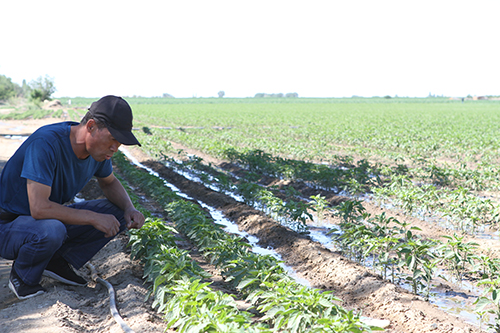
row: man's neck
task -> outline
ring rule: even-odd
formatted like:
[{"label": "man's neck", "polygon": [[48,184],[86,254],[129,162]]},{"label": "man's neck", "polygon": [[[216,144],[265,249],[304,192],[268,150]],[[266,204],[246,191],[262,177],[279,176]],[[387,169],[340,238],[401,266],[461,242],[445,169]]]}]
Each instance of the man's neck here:
[{"label": "man's neck", "polygon": [[70,139],[73,150],[78,159],[86,159],[89,155],[89,154],[86,149],[85,140],[86,134],[86,130],[85,126],[78,124],[80,125],[71,126]]}]

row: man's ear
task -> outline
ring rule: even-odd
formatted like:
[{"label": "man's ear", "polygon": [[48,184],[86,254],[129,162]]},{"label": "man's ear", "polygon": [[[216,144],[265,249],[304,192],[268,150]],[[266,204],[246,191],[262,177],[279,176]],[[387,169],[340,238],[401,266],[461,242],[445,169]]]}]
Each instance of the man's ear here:
[{"label": "man's ear", "polygon": [[95,129],[97,129],[97,127],[96,123],[94,119],[89,119],[86,124],[86,128],[88,132],[92,132]]}]

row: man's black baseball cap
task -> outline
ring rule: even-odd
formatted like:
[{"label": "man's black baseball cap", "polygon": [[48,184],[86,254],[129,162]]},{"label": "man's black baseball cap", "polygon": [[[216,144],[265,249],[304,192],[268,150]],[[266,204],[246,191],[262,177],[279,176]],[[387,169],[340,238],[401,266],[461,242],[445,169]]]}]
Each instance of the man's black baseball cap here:
[{"label": "man's black baseball cap", "polygon": [[89,109],[94,118],[104,123],[111,134],[117,140],[122,144],[127,145],[141,145],[132,132],[132,123],[133,117],[131,108],[127,102],[122,98],[117,96],[109,95],[103,97],[97,101],[92,103]]}]

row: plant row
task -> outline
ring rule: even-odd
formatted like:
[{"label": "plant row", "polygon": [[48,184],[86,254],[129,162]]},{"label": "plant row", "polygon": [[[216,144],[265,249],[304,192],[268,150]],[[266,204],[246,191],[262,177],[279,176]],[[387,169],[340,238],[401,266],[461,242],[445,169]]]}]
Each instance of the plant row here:
[{"label": "plant row", "polygon": [[[154,304],[164,311],[170,327],[175,327],[184,332],[200,330],[201,325],[205,325],[202,331],[248,331],[250,327],[256,331],[317,332],[359,332],[371,329],[360,322],[358,316],[334,303],[338,300],[330,293],[304,287],[291,280],[275,259],[269,256],[256,255],[248,250],[248,245],[242,239],[226,234],[219,225],[214,223],[198,205],[180,199],[165,187],[162,180],[130,166],[123,160],[123,156],[116,156],[115,161],[131,175],[126,178],[142,183],[141,187],[165,206],[177,229],[188,237],[210,261],[220,269],[226,281],[239,291],[261,316],[255,324],[250,321],[247,313],[234,313],[233,303],[223,295],[212,295],[202,281],[205,276],[196,269],[196,265],[190,264],[185,254],[180,253],[158,240],[162,238],[168,239],[165,243],[171,242],[171,236],[156,237],[156,233],[162,234],[164,230],[156,223],[152,231],[147,227],[137,231],[131,241],[134,255],[149,260],[144,272],[153,283]],[[220,327],[215,318],[220,315],[237,319],[230,324],[228,319]],[[170,282],[179,280],[181,272],[186,272],[180,283],[170,284]],[[227,310],[222,304],[230,304]]]},{"label": "plant row", "polygon": [[[431,281],[435,276],[439,266],[446,265],[450,275],[457,281],[462,280],[466,272],[470,272],[469,276],[473,275],[481,277],[485,284],[490,277],[488,271],[496,272],[497,261],[484,256],[479,256],[471,253],[477,244],[470,244],[464,243],[463,238],[456,235],[449,238],[447,244],[434,240],[421,240],[410,232],[405,235],[406,241],[396,238],[394,234],[377,237],[373,237],[374,232],[363,225],[344,229],[344,237],[339,239],[347,256],[361,258],[371,258],[373,266],[385,276],[392,275],[392,279],[403,271],[410,272],[405,278],[415,293],[422,292],[427,296],[431,288]],[[457,224],[457,229],[464,230],[471,227],[475,228],[478,221],[495,218],[490,200],[480,198],[461,187],[454,189],[442,187],[438,189],[435,185],[418,186],[407,176],[393,176],[390,185],[377,193],[378,198],[382,197],[385,201],[391,196],[394,202],[409,212],[416,210],[427,200],[428,210],[434,213],[438,212],[461,224]],[[284,165],[292,169],[285,159],[274,159],[271,155],[259,152],[247,156],[233,152],[240,160],[232,159],[247,168],[249,178],[257,178],[262,174],[275,176],[281,176],[281,170],[285,170]],[[192,168],[197,168],[206,173],[207,168],[201,165],[199,158],[193,158],[187,164]],[[398,184],[404,184],[407,193],[397,198],[395,189]],[[213,176],[211,180],[227,178],[227,175],[211,171]],[[422,189],[417,201],[408,194]],[[429,193],[435,197],[435,203],[440,205],[433,206],[429,205]],[[495,298],[482,297],[479,304],[490,304],[489,300]],[[299,161],[298,165],[306,165],[311,163]],[[290,175],[297,175],[301,173],[288,171]],[[227,187],[228,180],[224,179],[222,183]],[[385,189],[386,193],[383,197],[379,195]],[[374,217],[372,221],[378,218],[383,221],[384,217]],[[482,311],[478,304],[478,312]],[[392,194],[387,189],[393,190]],[[443,201],[448,204],[443,205]]]},{"label": "plant row", "polygon": [[[355,262],[370,266],[381,274],[383,278],[389,279],[393,282],[399,282],[408,283],[415,294],[422,294],[427,299],[433,287],[433,280],[438,277],[460,284],[466,277],[473,281],[478,281],[477,285],[487,285],[483,296],[476,298],[476,311],[481,320],[486,313],[493,314],[493,322],[489,323],[490,328],[496,329],[500,328],[500,309],[499,305],[500,285],[500,258],[491,258],[479,252],[477,243],[465,241],[465,236],[454,235],[450,236],[444,235],[440,237],[445,240],[435,239],[424,239],[415,235],[412,231],[420,229],[383,214],[372,216],[366,212],[361,202],[356,200],[348,200],[339,205],[336,210],[336,214],[342,219],[341,227],[342,233],[331,237],[338,243],[343,254]],[[439,267],[444,267],[445,271],[438,275]]]},{"label": "plant row", "polygon": [[[411,283],[412,288],[415,293],[425,291],[427,297],[431,288],[431,282],[439,265],[445,265],[455,281],[461,281],[466,274],[482,278],[491,278],[491,274],[498,272],[498,260],[475,254],[477,243],[464,243],[464,236],[442,236],[449,241],[444,244],[438,240],[421,240],[412,234],[411,230],[418,229],[393,218],[388,218],[383,214],[371,217],[366,214],[360,201],[348,200],[336,208],[336,212],[342,219],[342,234],[336,240],[347,257],[362,264],[370,257],[372,267],[378,270],[385,279],[391,273],[393,283],[397,273],[404,269],[411,272],[411,276],[405,279]],[[238,190],[238,185],[232,185],[228,175],[202,163],[200,157],[192,157],[186,162],[176,162],[169,158],[171,165],[196,172],[205,172],[205,182],[224,179],[222,187],[227,190],[233,188],[239,194],[245,195],[244,191]],[[316,211],[319,217],[328,209],[327,204],[322,196],[311,196],[312,201],[307,205],[308,209]],[[245,187],[252,183],[243,181]],[[245,197],[252,198],[251,194]]]}]

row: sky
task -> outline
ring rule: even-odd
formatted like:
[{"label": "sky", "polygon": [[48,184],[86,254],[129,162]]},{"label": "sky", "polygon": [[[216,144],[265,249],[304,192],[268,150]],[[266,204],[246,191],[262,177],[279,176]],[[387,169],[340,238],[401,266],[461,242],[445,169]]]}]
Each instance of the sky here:
[{"label": "sky", "polygon": [[500,1],[421,0],[417,1],[329,0],[275,0],[229,1],[111,0],[65,1],[47,0],[0,0],[0,74],[9,77],[18,84],[44,76],[52,78],[57,89],[53,97],[99,97],[109,94],[124,96],[160,96],[167,93],[175,97],[217,97],[219,91],[225,91],[225,97],[252,97],[258,93],[298,93],[299,97],[327,97],[376,96],[425,97],[429,95],[460,96],[500,95],[500,48],[498,44],[500,28]]}]

